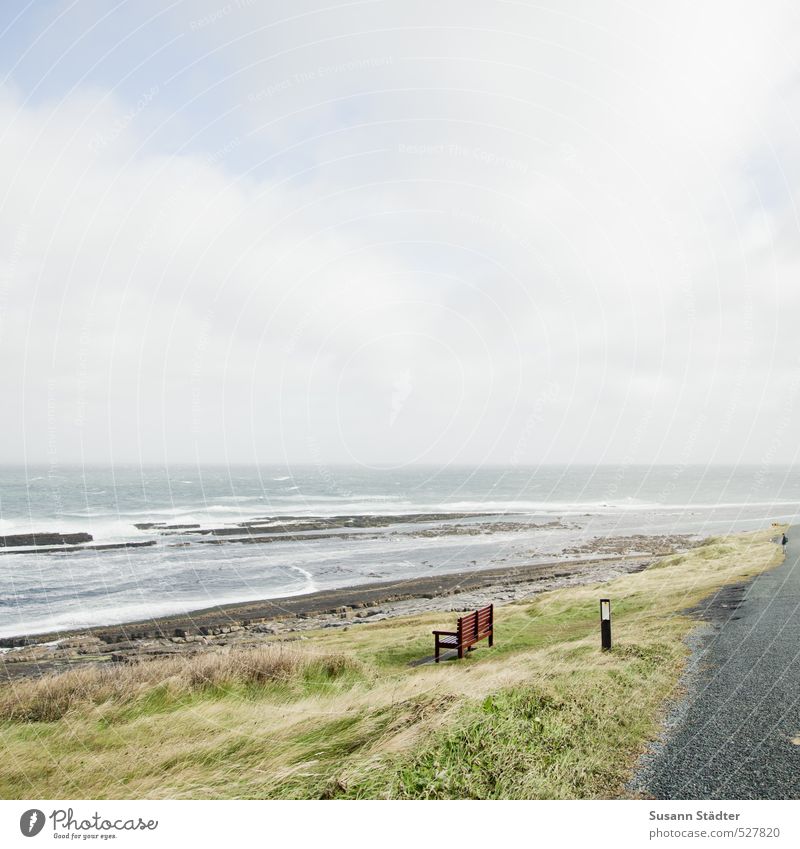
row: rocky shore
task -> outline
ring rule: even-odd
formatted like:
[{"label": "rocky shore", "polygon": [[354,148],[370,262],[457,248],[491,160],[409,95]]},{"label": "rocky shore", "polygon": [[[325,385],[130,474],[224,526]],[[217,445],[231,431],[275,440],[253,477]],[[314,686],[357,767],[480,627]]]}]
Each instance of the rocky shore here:
[{"label": "rocky shore", "polygon": [[453,512],[434,512],[410,514],[318,516],[266,516],[216,527],[204,527],[197,523],[142,522],[132,525],[136,533],[145,533],[150,537],[146,540],[136,539],[100,544],[94,543],[92,535],[84,532],[68,534],[49,532],[0,536],[0,555],[64,553],[147,547],[163,544],[169,547],[184,547],[195,544],[218,545],[228,544],[264,544],[276,542],[320,540],[334,538],[342,540],[374,540],[383,538],[387,528],[400,527],[387,533],[408,538],[422,538],[490,534],[572,527],[558,519],[542,523],[524,521],[512,513],[504,514]]},{"label": "rocky shore", "polygon": [[392,617],[440,611],[446,614],[492,603],[499,605],[560,587],[611,580],[620,575],[644,569],[653,560],[635,556],[554,562],[505,569],[473,570],[391,582],[381,582],[290,597],[218,606],[183,614],[73,632],[12,637],[0,640],[0,679],[39,675],[83,663],[123,663],[137,660],[238,647],[248,647],[279,639],[306,639],[305,632],[323,628],[349,628]]},{"label": "rocky shore", "polygon": [[83,532],[65,534],[58,532],[38,532],[26,534],[17,534],[0,536],[0,548],[11,547],[42,546],[59,545],[75,545],[87,542],[94,540],[91,534]]}]

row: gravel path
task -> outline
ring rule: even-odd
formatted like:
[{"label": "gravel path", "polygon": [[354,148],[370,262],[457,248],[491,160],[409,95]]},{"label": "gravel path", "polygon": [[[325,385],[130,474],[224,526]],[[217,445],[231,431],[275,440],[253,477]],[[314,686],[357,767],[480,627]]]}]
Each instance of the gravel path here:
[{"label": "gravel path", "polygon": [[652,797],[666,799],[800,799],[800,527],[790,529],[785,563],[748,584],[725,588],[706,604],[701,612],[709,623],[692,637],[693,654],[684,679],[688,696],[671,711],[664,738],[643,758],[631,789]]}]

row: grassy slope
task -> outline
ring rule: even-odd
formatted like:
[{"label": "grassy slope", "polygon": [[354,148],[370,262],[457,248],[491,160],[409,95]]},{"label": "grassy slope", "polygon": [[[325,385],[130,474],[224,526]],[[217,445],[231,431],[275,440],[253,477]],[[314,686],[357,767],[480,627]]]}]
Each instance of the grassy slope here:
[{"label": "grassy slope", "polygon": [[[495,649],[482,647],[463,661],[411,668],[407,662],[431,654],[431,628],[452,625],[453,615],[432,614],[320,632],[304,644],[228,657],[146,664],[125,671],[78,669],[57,680],[0,687],[0,798],[208,798],[407,797],[418,798],[605,798],[621,795],[639,751],[657,732],[662,704],[673,693],[687,654],[682,639],[695,624],[682,612],[723,585],[750,577],[782,560],[781,548],[769,541],[775,530],[715,539],[686,554],[666,558],[648,570],[607,583],[552,592],[498,609]],[[608,654],[598,651],[598,598],[613,598],[615,649]]]}]

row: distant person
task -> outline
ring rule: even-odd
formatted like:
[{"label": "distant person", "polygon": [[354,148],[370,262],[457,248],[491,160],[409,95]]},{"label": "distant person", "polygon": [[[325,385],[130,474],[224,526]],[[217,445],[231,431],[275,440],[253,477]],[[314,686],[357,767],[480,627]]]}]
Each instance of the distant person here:
[{"label": "distant person", "polygon": [[788,539],[785,533],[783,535],[782,533],[782,538],[781,542],[782,546],[785,546],[787,544],[788,540]]}]

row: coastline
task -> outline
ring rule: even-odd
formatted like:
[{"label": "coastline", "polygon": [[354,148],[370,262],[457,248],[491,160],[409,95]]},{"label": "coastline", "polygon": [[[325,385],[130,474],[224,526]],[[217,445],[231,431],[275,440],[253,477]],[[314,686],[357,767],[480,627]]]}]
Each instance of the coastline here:
[{"label": "coastline", "polygon": [[328,628],[346,628],[395,617],[436,612],[449,613],[492,603],[498,606],[553,589],[607,581],[624,574],[641,571],[658,558],[634,554],[555,561],[520,566],[456,572],[317,591],[309,594],[217,605],[181,613],[117,624],[51,632],[24,634],[0,639],[0,647],[7,650],[0,657],[0,680],[36,676],[86,663],[116,663],[226,649],[230,647],[252,647],[279,640],[306,639],[302,632]]},{"label": "coastline", "polygon": [[[0,781],[5,798],[57,798],[62,794],[108,798],[474,798],[477,762],[487,776],[479,791],[483,798],[630,798],[630,779],[646,746],[658,737],[668,701],[674,697],[687,659],[686,637],[698,626],[696,612],[717,605],[727,612],[742,583],[779,565],[784,557],[777,524],[759,531],[709,538],[666,556],[653,556],[647,569],[640,558],[619,558],[573,564],[564,576],[565,564],[486,577],[491,583],[428,599],[419,597],[310,617],[278,620],[286,632],[231,626],[224,633],[161,639],[152,656],[142,643],[119,644],[92,658],[86,654],[64,674],[16,680],[0,690],[7,722],[1,730],[8,757]],[[486,591],[498,606],[498,641],[458,661],[433,664],[430,629],[453,624],[455,614],[442,610],[471,605]],[[600,652],[597,637],[597,601],[600,595],[615,599],[614,651]],[[376,622],[372,627],[354,627],[355,618]],[[124,662],[134,644],[145,651]],[[52,654],[37,671],[55,668]]]}]

